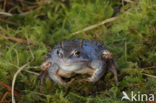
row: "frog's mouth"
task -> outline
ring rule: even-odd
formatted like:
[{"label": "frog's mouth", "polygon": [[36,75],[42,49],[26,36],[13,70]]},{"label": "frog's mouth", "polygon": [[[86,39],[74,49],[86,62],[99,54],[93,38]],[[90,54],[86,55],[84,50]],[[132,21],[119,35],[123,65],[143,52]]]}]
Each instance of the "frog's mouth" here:
[{"label": "frog's mouth", "polygon": [[87,64],[88,61],[84,60],[78,61],[80,60],[76,60],[74,61],[68,62],[70,61],[66,62],[61,62],[63,63],[60,62],[59,66],[64,70],[69,72],[77,70],[81,68],[86,64]]},{"label": "frog's mouth", "polygon": [[80,65],[85,63],[89,61],[87,60],[61,60],[59,63],[62,65],[69,66],[74,65],[78,65],[76,64]]},{"label": "frog's mouth", "polygon": [[68,66],[78,64],[82,64],[88,62],[87,60],[80,60],[82,61],[77,60],[75,61],[67,62],[63,62],[64,65]]},{"label": "frog's mouth", "polygon": [[84,62],[88,62],[88,60],[74,60],[76,61],[72,61],[71,63],[75,63]]}]

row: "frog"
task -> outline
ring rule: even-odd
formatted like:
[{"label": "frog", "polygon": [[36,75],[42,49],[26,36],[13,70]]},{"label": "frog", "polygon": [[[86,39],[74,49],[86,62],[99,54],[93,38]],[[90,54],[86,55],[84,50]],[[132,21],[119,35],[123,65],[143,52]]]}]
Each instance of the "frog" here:
[{"label": "frog", "polygon": [[72,80],[67,82],[62,78],[70,78],[75,75],[77,74],[84,75],[82,74],[87,74],[90,76],[82,79],[82,81],[86,81],[92,83],[94,83],[98,81],[104,76],[106,75],[108,71],[112,72],[114,76],[114,79],[116,84],[118,83],[117,70],[117,65],[115,61],[114,60],[113,53],[103,44],[97,41],[93,41],[84,39],[71,39],[69,40],[65,40],[61,42],[54,46],[53,50],[49,53],[48,54],[41,66],[42,71],[40,75],[41,80],[44,81],[44,78],[48,75],[49,78],[55,82],[61,84],[61,85],[65,85],[69,83],[71,83]]}]

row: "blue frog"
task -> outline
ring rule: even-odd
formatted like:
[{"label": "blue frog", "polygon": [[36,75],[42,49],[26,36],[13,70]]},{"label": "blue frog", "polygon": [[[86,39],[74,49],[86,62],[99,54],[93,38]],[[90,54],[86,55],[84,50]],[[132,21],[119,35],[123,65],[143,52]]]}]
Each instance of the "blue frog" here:
[{"label": "blue frog", "polygon": [[[117,73],[117,65],[114,60],[112,52],[109,50],[102,44],[96,41],[91,41],[83,39],[74,39],[70,40],[67,40],[57,44],[53,49],[48,55],[43,63],[42,62],[41,69],[45,72],[47,72],[47,75],[55,82],[65,85],[70,82],[66,82],[63,78],[69,78],[76,74],[88,74],[91,76],[82,80],[84,80],[90,82],[96,82],[103,76],[107,73],[107,70],[111,71],[114,75],[114,78],[116,83],[118,82]],[[42,72],[41,77],[45,77]]]}]

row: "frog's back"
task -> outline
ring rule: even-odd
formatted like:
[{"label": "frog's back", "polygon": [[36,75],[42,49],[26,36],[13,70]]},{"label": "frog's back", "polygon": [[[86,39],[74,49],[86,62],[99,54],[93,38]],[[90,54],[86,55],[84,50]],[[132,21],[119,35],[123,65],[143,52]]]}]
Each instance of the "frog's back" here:
[{"label": "frog's back", "polygon": [[96,41],[92,41],[83,39],[73,39],[69,40],[66,40],[59,43],[54,47],[54,49],[57,48],[55,49],[61,48],[68,49],[70,51],[69,49],[74,49],[72,48],[80,47],[83,51],[86,55],[87,54],[90,59],[96,59],[100,58],[101,54],[102,51],[106,49],[107,49],[104,45]]},{"label": "frog's back", "polygon": [[107,49],[104,45],[96,41],[94,41],[84,40],[83,43],[83,49],[85,53],[87,53],[90,58],[95,59],[101,58],[101,54],[103,50]]}]

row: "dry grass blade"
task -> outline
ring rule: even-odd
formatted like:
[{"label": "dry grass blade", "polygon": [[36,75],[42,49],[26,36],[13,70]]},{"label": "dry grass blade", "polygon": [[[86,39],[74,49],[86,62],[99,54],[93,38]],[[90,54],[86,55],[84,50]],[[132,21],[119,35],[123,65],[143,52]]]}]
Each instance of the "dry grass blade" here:
[{"label": "dry grass blade", "polygon": [[13,15],[10,13],[4,12],[0,12],[0,15],[11,16]]},{"label": "dry grass blade", "polygon": [[[8,85],[1,81],[0,80],[0,85],[5,86],[3,87],[8,88],[6,89],[10,92],[12,88]],[[18,94],[15,90],[15,94],[16,96],[20,96],[22,95]]]},{"label": "dry grass blade", "polygon": [[156,66],[152,66],[150,67],[145,67],[140,69],[152,69],[156,68]]},{"label": "dry grass blade", "polygon": [[144,73],[142,73],[143,75],[154,78],[156,79],[156,76]]},{"label": "dry grass blade", "polygon": [[88,31],[92,29],[97,28],[97,27],[102,25],[106,23],[114,21],[120,18],[121,17],[113,17],[108,19],[107,19],[101,22],[90,26],[76,32],[72,33],[73,35],[77,34]]},{"label": "dry grass blade", "polygon": [[[16,101],[15,101],[15,97],[14,97],[14,86],[15,86],[16,77],[17,77],[17,76],[23,69],[30,65],[30,63],[32,63],[34,59],[34,56],[30,47],[29,46],[30,53],[32,57],[32,60],[21,67],[18,67],[18,69],[17,72],[14,74],[13,80],[12,80],[12,90],[11,90],[11,93],[12,93],[12,103],[16,103]],[[30,44],[29,41],[28,41],[28,44]],[[28,39],[27,39],[28,40]]]},{"label": "dry grass blade", "polygon": [[13,78],[12,85],[12,103],[17,103],[15,101],[14,92],[14,88],[17,75],[22,71],[20,70],[22,70],[29,65],[30,65],[31,62],[29,62],[27,63],[18,69]]},{"label": "dry grass blade", "polygon": [[135,1],[129,0],[124,0],[124,1],[129,3],[133,3]]},{"label": "dry grass blade", "polygon": [[0,22],[6,23],[14,26],[20,26],[20,25],[13,22],[1,19],[0,18]]},{"label": "dry grass blade", "polygon": [[[23,39],[12,37],[10,37],[2,35],[3,36],[0,36],[2,38],[6,40],[9,40],[20,43],[28,44],[28,41]],[[32,42],[30,44],[34,45]]]},{"label": "dry grass blade", "polygon": [[5,92],[5,93],[1,99],[0,103],[4,103],[3,102],[9,93],[10,95],[10,92]]},{"label": "dry grass blade", "polygon": [[134,72],[140,70],[144,70],[155,69],[156,67],[156,66],[151,66],[153,67],[146,67],[137,69],[133,69],[126,72],[128,73],[131,72]]},{"label": "dry grass blade", "polygon": [[39,76],[39,73],[34,72],[27,70],[24,71],[34,75]]},{"label": "dry grass blade", "polygon": [[[2,88],[6,88],[7,90],[7,92],[5,92],[0,101],[0,103],[3,103],[6,98],[8,94],[11,94],[11,87],[3,82],[1,81],[0,80],[0,85],[2,85]],[[19,94],[15,91],[14,90],[15,96],[20,96],[18,97],[22,96]]]},{"label": "dry grass blade", "polygon": [[41,93],[39,93],[34,91],[24,90],[24,92],[28,92],[42,96],[48,97],[46,96],[48,95]]}]

